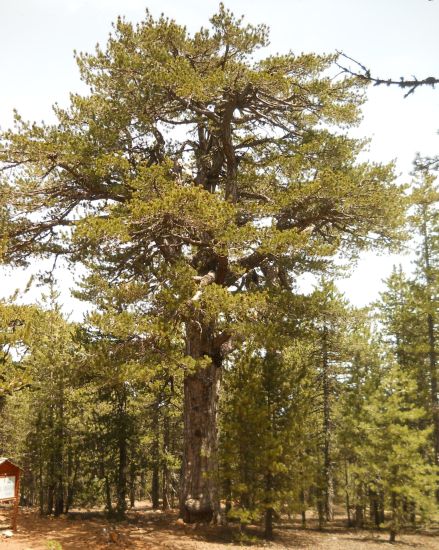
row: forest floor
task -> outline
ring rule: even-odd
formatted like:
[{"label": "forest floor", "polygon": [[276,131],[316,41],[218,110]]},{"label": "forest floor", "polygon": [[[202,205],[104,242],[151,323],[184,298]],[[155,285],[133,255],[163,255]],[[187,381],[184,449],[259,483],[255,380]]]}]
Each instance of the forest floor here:
[{"label": "forest floor", "polygon": [[247,532],[253,541],[249,546],[236,542],[237,532],[235,528],[227,528],[180,525],[175,512],[152,511],[148,506],[139,506],[128,513],[128,518],[125,522],[113,523],[106,520],[102,512],[78,511],[59,518],[41,518],[35,510],[21,509],[18,520],[18,531],[9,538],[4,537],[0,532],[0,550],[109,550],[114,549],[153,550],[157,549],[180,550],[234,550],[246,546],[250,548],[264,548],[272,550],[301,549],[348,550],[383,550],[387,546],[402,549],[431,549],[439,550],[439,523],[425,531],[402,534],[397,543],[390,546],[387,532],[372,530],[347,529],[345,520],[340,516],[325,531],[318,531],[310,520],[308,530],[301,529],[299,522],[275,528],[275,542],[264,542],[259,538],[261,533],[257,527],[248,528]]}]

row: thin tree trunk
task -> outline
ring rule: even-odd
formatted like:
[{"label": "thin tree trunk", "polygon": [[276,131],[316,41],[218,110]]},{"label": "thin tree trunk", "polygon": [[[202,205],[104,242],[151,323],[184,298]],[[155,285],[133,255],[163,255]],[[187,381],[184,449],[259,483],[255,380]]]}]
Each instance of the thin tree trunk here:
[{"label": "thin tree trunk", "polygon": [[146,477],[144,469],[144,467],[143,466],[140,475],[140,481],[139,496],[139,500],[141,501],[145,500],[146,496]]},{"label": "thin tree trunk", "polygon": [[318,527],[321,531],[323,529],[325,521],[324,506],[324,504],[322,496],[322,492],[319,488],[317,498],[318,525]]},{"label": "thin tree trunk", "polygon": [[43,466],[41,457],[40,456],[39,471],[39,510],[40,516],[44,516],[44,491],[43,470]]},{"label": "thin tree trunk", "polygon": [[[428,308],[427,317],[429,352],[429,364],[430,386],[431,404],[433,424],[433,435],[434,457],[435,465],[439,467],[439,409],[438,386],[437,361],[437,354],[435,328],[435,320],[433,316],[434,306],[432,295],[432,290],[433,278],[431,268],[430,237],[427,224],[427,208],[425,205],[423,209],[422,232],[423,240],[424,272],[426,280]],[[439,503],[439,486],[436,492],[436,499]]]},{"label": "thin tree trunk", "polygon": [[355,526],[358,528],[363,528],[364,524],[364,506],[360,504],[356,504],[355,509]]},{"label": "thin tree trunk", "polygon": [[46,514],[48,515],[52,515],[54,507],[54,493],[55,487],[53,483],[48,484],[47,495],[47,501]]},{"label": "thin tree trunk", "polygon": [[130,456],[130,477],[129,488],[130,508],[135,508],[136,492],[136,470],[135,451],[132,446]]},{"label": "thin tree trunk", "polygon": [[395,526],[397,522],[396,523],[397,505],[397,501],[396,494],[392,492],[391,499],[391,506],[392,520],[390,528],[390,542],[395,542],[397,533]]},{"label": "thin tree trunk", "polygon": [[224,481],[224,489],[226,501],[225,504],[225,512],[226,520],[228,515],[232,508],[232,485],[231,481],[229,477],[227,477]]},{"label": "thin tree trunk", "polygon": [[68,465],[68,481],[66,502],[65,509],[65,513],[67,514],[73,504],[75,492],[77,478],[79,470],[80,463],[80,459],[77,453],[75,457],[75,462],[73,465],[73,449],[69,446]]},{"label": "thin tree trunk", "polygon": [[116,507],[118,518],[124,518],[127,507],[126,501],[127,485],[127,428],[126,424],[127,420],[126,415],[126,396],[124,390],[118,397],[118,401],[117,405],[118,409],[118,448],[119,458],[117,482],[117,503]]},{"label": "thin tree trunk", "polygon": [[322,349],[323,355],[323,412],[324,416],[323,421],[324,443],[324,479],[325,483],[324,494],[324,511],[326,521],[333,521],[333,503],[334,493],[332,463],[332,432],[331,419],[330,396],[330,380],[328,350],[328,331],[325,323],[323,331]]},{"label": "thin tree trunk", "polygon": [[[432,411],[433,423],[434,453],[435,465],[439,467],[439,408],[438,391],[437,368],[437,363],[436,342],[434,328],[434,320],[433,316],[430,312],[427,317],[428,323],[429,351],[430,382],[431,392]],[[439,486],[436,492],[436,499],[439,503]]]},{"label": "thin tree trunk", "polygon": [[73,497],[72,476],[73,478],[73,454],[71,446],[71,441],[69,440],[67,444],[68,445],[67,454],[67,478],[66,499],[64,513],[67,514],[72,503]]},{"label": "thin tree trunk", "polygon": [[151,490],[151,494],[152,508],[156,510],[160,508],[160,495],[159,470],[159,466],[158,461],[154,459],[152,470]]},{"label": "thin tree trunk", "polygon": [[264,538],[267,540],[273,540],[273,519],[274,511],[271,505],[273,485],[273,477],[270,471],[269,473],[266,474],[265,479],[266,505],[264,523]]},{"label": "thin tree trunk", "polygon": [[[49,450],[49,454],[47,464],[46,477],[47,489],[46,512],[47,515],[51,515],[53,513],[54,503],[55,479],[55,463],[54,450],[52,446]],[[53,439],[54,433],[54,424],[52,404],[49,408],[47,424],[48,428],[48,432]]]},{"label": "thin tree trunk", "polygon": [[301,516],[302,528],[306,529],[306,503],[305,492],[303,488],[300,493],[300,499],[302,506],[301,512]]},{"label": "thin tree trunk", "polygon": [[36,437],[38,453],[38,490],[39,508],[39,512],[40,516],[44,516],[44,486],[43,463],[42,432],[41,430],[42,416],[40,411],[38,414],[36,426]]},{"label": "thin tree trunk", "polygon": [[99,465],[100,473],[100,477],[104,480],[105,498],[107,512],[110,517],[113,516],[112,496],[111,491],[111,486],[110,481],[107,474],[104,461],[104,451],[102,448]]},{"label": "thin tree trunk", "polygon": [[364,517],[365,511],[363,502],[364,500],[364,486],[360,485],[357,492],[356,499],[357,501],[355,505],[355,526],[358,528],[363,528],[364,524]]},{"label": "thin tree trunk", "polygon": [[379,524],[380,524],[384,523],[385,519],[385,510],[384,506],[385,506],[384,492],[381,491],[379,494],[379,509],[378,513],[379,519]]},{"label": "thin tree trunk", "polygon": [[154,407],[153,422],[153,432],[154,436],[152,448],[152,470],[151,495],[152,505],[153,509],[159,509],[160,505],[160,485],[159,481],[160,471],[160,442],[159,419],[159,402],[157,402]]},{"label": "thin tree trunk", "polygon": [[170,483],[168,462],[168,458],[170,438],[169,418],[166,409],[164,413],[163,424],[163,442],[162,475],[162,506],[163,510],[168,510],[170,507]]},{"label": "thin tree trunk", "polygon": [[376,527],[379,527],[381,522],[380,521],[380,509],[379,496],[377,492],[370,490],[369,497],[370,495],[370,518],[374,523]]},{"label": "thin tree trunk", "polygon": [[264,533],[264,538],[267,540],[273,540],[273,509],[272,507],[268,507],[265,511],[265,515],[264,526],[265,524]]},{"label": "thin tree trunk", "polygon": [[346,459],[345,462],[345,497],[346,511],[347,517],[348,527],[351,527],[352,523],[351,514],[351,510],[349,494],[349,482],[348,463]]},{"label": "thin tree trunk", "polygon": [[58,399],[57,408],[58,418],[56,419],[55,440],[54,456],[55,478],[55,490],[54,515],[58,516],[62,514],[64,509],[64,432],[64,384],[62,378],[58,390]]}]

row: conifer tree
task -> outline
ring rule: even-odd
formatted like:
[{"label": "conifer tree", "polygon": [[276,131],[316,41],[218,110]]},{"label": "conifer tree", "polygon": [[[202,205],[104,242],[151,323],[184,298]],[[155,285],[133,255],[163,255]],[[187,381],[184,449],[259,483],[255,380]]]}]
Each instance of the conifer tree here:
[{"label": "conifer tree", "polygon": [[[27,374],[26,389],[13,399],[5,412],[8,417],[12,414],[21,417],[23,430],[13,434],[13,427],[5,423],[3,430],[4,445],[9,453],[20,453],[18,460],[28,465],[27,473],[37,492],[41,514],[59,515],[65,511],[67,489],[69,482],[67,471],[67,435],[69,419],[69,402],[71,395],[68,382],[75,360],[76,351],[73,341],[73,327],[64,320],[56,303],[56,295],[52,290],[46,301],[36,308],[34,322],[27,338],[27,347],[22,362]],[[12,430],[9,438],[6,433]]]},{"label": "conifer tree", "polygon": [[217,406],[223,359],[233,345],[234,323],[261,307],[264,287],[291,286],[291,276],[326,268],[329,258],[339,252],[354,256],[362,249],[389,244],[400,235],[404,198],[393,180],[392,167],[357,162],[363,143],[347,137],[343,130],[358,122],[363,95],[358,79],[332,78],[331,68],[337,56],[285,54],[256,59],[255,52],[269,43],[267,27],[246,25],[222,6],[211,19],[211,26],[191,35],[173,20],[149,16],[135,27],[120,17],[105,49],[76,56],[82,77],[91,90],[87,96],[72,95],[69,109],[54,108],[59,122],[51,126],[26,123],[17,115],[15,129],[3,134],[0,158],[9,177],[2,182],[1,222],[4,235],[3,260],[20,265],[34,255],[69,255],[73,260],[97,266],[100,277],[109,282],[141,281],[145,292],[143,300],[170,322],[172,332],[181,336],[184,374],[184,442],[180,513],[187,522],[217,518],[219,498],[216,482]]},{"label": "conifer tree", "polygon": [[[437,358],[438,354],[438,322],[439,276],[439,190],[436,180],[431,175],[423,173],[412,193],[412,201],[414,205],[414,211],[410,221],[420,237],[418,258],[416,264],[416,280],[413,284],[413,291],[418,313],[423,322],[424,330],[425,351],[428,376],[429,402],[427,409],[431,411],[433,430],[434,463],[439,467],[439,403],[438,370]],[[439,501],[439,489],[437,495]]]},{"label": "conifer tree", "polygon": [[0,301],[0,413],[8,396],[29,386],[31,378],[25,360],[32,344],[32,336],[34,327],[38,325],[40,312],[38,308],[34,306],[17,305],[15,295]]},{"label": "conifer tree", "polygon": [[316,399],[311,364],[312,351],[307,341],[291,340],[288,347],[279,352],[247,349],[233,370],[225,374],[225,390],[221,427],[221,474],[226,492],[225,496],[229,501],[229,517],[237,519],[243,524],[263,518],[265,539],[273,539],[274,520],[284,512],[293,513],[303,510],[303,494],[309,487],[314,476],[313,463],[306,460],[312,449],[312,441],[316,441],[314,408]]},{"label": "conifer tree", "polygon": [[343,490],[348,524],[361,528],[366,521],[365,512],[368,501],[371,518],[377,527],[384,521],[383,494],[378,488],[368,485],[370,465],[362,456],[363,442],[363,433],[360,427],[364,420],[364,408],[378,388],[384,370],[383,363],[383,346],[378,336],[374,334],[367,310],[351,311],[349,338],[349,350],[347,362],[343,370],[338,399],[335,408],[335,416],[337,420],[336,443],[338,450],[338,463],[337,474],[339,487]]},{"label": "conifer tree", "polygon": [[420,430],[416,425],[426,412],[415,404],[416,382],[395,363],[382,378],[380,384],[363,409],[364,419],[358,426],[362,433],[361,453],[369,472],[368,481],[376,491],[382,491],[385,497],[385,504],[391,513],[388,526],[392,543],[400,531],[412,521],[414,506],[424,519],[434,508],[434,502],[436,471],[425,458],[425,450],[428,443],[429,429]]},{"label": "conifer tree", "polygon": [[[116,288],[90,276],[83,284],[81,295],[93,300],[94,309],[86,318],[82,326],[81,339],[86,349],[87,369],[81,373],[81,383],[89,386],[94,391],[96,400],[100,405],[100,414],[95,414],[95,421],[100,427],[100,435],[103,439],[102,470],[107,472],[106,478],[107,508],[110,514],[114,512],[120,518],[124,517],[127,507],[127,498],[130,491],[130,502],[134,506],[136,478],[142,468],[151,470],[151,498],[154,509],[159,507],[160,484],[164,501],[170,498],[171,474],[180,466],[170,451],[171,430],[175,430],[175,404],[181,400],[180,392],[174,388],[175,384],[181,384],[172,365],[181,355],[173,353],[173,336],[165,331],[159,336],[162,321],[145,314],[143,301],[139,301],[139,285],[142,297],[144,290],[143,285],[130,284],[122,285]],[[116,508],[113,512],[111,493],[115,490]],[[109,461],[105,457],[105,447],[112,450]],[[114,472],[112,464],[118,466]],[[159,480],[163,470],[163,481]],[[178,442],[179,436],[174,432]]]},{"label": "conifer tree", "polygon": [[312,337],[315,343],[315,352],[314,356],[316,379],[320,394],[321,422],[321,465],[319,478],[317,482],[317,502],[320,525],[333,519],[335,451],[335,434],[337,429],[334,411],[334,405],[339,396],[340,390],[339,380],[342,375],[350,352],[348,343],[349,319],[352,313],[349,309],[346,301],[338,291],[334,283],[323,279],[311,298],[311,304],[313,309],[312,324]]},{"label": "conifer tree", "polygon": [[384,325],[386,336],[394,351],[396,360],[402,369],[409,374],[415,376],[418,385],[417,404],[428,412],[427,417],[421,422],[430,424],[432,428],[432,462],[438,466],[439,432],[439,417],[437,369],[437,332],[438,328],[437,313],[438,279],[438,229],[439,225],[438,210],[438,194],[436,181],[428,173],[417,173],[417,179],[411,195],[412,207],[409,221],[413,232],[412,243],[416,252],[415,270],[412,277],[404,275],[401,270],[395,270],[387,282],[387,289],[382,295],[379,307],[379,316]]}]

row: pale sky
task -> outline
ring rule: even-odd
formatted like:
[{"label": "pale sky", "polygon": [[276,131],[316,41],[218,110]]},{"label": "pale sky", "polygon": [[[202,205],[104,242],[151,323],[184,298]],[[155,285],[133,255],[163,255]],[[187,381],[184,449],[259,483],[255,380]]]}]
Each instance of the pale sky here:
[{"label": "pale sky", "polygon": [[[13,107],[26,119],[49,122],[54,120],[50,106],[56,102],[67,106],[69,92],[84,91],[73,57],[73,50],[92,51],[96,43],[105,44],[112,23],[119,14],[134,22],[142,19],[147,6],[155,17],[162,12],[187,26],[190,32],[205,24],[218,7],[217,0],[149,0],[0,0],[0,126],[3,130],[11,125]],[[230,0],[224,4],[238,15],[245,14],[247,21],[255,24],[263,22],[271,27],[271,45],[265,52],[330,52],[341,50],[370,68],[374,75],[387,78],[439,76],[439,0]],[[384,162],[395,159],[402,181],[409,181],[409,173],[415,153],[439,154],[439,111],[439,89],[421,88],[405,100],[403,90],[390,87],[370,88],[362,124],[354,135],[373,138],[367,158]],[[387,277],[394,263],[406,260],[388,255],[377,257],[368,255],[360,262],[352,277],[339,285],[355,305],[363,305],[376,298],[382,287],[380,280]],[[5,294],[25,282],[26,273],[1,274],[0,294]],[[67,310],[77,309],[75,318],[83,307],[67,302]],[[73,283],[63,275],[65,289]]]}]

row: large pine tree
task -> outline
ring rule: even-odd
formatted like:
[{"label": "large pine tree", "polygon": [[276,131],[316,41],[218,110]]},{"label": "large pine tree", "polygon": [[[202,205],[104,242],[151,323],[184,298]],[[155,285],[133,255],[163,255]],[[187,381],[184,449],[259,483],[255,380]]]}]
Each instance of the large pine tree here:
[{"label": "large pine tree", "polygon": [[185,369],[184,390],[184,441],[180,513],[187,521],[208,520],[218,515],[218,494],[216,483],[217,402],[224,356],[233,345],[236,321],[246,316],[256,317],[265,287],[289,287],[296,274],[323,269],[337,251],[355,255],[361,249],[388,244],[397,236],[403,208],[401,191],[393,181],[392,167],[357,162],[363,143],[347,137],[345,129],[358,122],[363,92],[358,79],[335,77],[331,70],[335,56],[285,54],[262,57],[257,51],[268,44],[267,27],[246,25],[221,6],[209,26],[192,35],[174,21],[162,17],[155,21],[149,14],[137,27],[119,18],[106,47],[77,57],[83,81],[91,88],[88,96],[72,95],[69,109],[54,108],[59,122],[52,126],[25,123],[17,116],[15,130],[3,134],[0,158],[7,178],[2,182],[1,215],[3,257],[8,263],[23,264],[33,255],[68,254],[72,260],[98,267],[94,276],[115,283],[140,280],[146,293],[143,298],[181,343],[181,368]]}]

